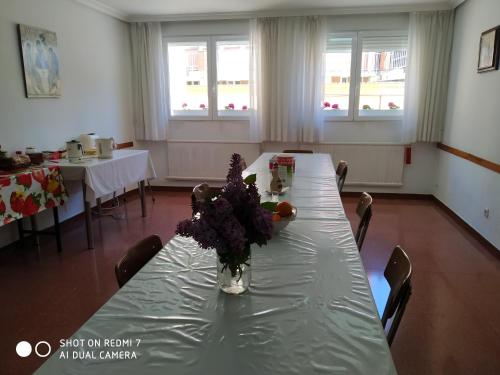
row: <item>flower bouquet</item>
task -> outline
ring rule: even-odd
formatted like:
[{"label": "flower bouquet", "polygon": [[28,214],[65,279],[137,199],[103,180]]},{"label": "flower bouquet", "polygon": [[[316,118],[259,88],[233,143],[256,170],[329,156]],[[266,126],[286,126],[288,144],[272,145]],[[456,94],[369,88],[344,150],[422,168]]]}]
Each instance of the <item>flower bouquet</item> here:
[{"label": "flower bouquet", "polygon": [[212,248],[216,250],[218,261],[218,283],[220,288],[227,293],[238,294],[243,292],[248,288],[250,281],[250,244],[264,245],[273,235],[272,213],[260,205],[260,197],[256,185],[256,175],[251,175],[243,180],[242,173],[242,157],[238,154],[233,154],[231,160],[230,167],[227,177],[227,182],[220,192],[212,192],[208,189],[204,191],[204,196],[194,202],[193,211],[197,213],[191,218],[178,223],[176,233],[182,236],[193,237],[203,249]]}]

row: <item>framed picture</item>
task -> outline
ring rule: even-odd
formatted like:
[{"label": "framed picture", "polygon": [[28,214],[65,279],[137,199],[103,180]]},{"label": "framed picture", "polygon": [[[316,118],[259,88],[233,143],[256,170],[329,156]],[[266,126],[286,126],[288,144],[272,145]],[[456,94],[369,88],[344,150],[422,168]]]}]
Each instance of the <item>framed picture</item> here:
[{"label": "framed picture", "polygon": [[494,70],[498,69],[499,64],[500,44],[500,26],[496,27],[486,31],[481,34],[480,43],[478,63],[478,72],[482,72],[487,71]]},{"label": "framed picture", "polygon": [[26,97],[31,98],[40,98],[61,97],[60,67],[59,58],[57,47],[57,40],[56,33],[49,31],[25,25],[19,24],[18,28],[20,45],[23,65],[24,79],[26,93]]}]

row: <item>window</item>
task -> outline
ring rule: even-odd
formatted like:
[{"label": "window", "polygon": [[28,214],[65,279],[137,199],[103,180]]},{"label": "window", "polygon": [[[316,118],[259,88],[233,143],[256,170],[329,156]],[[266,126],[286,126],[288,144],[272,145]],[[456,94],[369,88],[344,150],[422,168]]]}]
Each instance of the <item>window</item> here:
[{"label": "window", "polygon": [[385,116],[383,117],[401,116],[403,112],[407,54],[406,43],[408,38],[388,36],[389,37],[370,37],[362,38],[362,51],[360,64],[361,68],[360,79],[359,106],[359,116]]},{"label": "window", "polygon": [[325,93],[322,105],[327,120],[370,120],[399,118],[403,115],[405,83],[407,62],[407,35],[388,33],[384,34],[366,33],[344,34],[331,34],[328,39],[325,61]]},{"label": "window", "polygon": [[207,37],[205,38],[183,38],[167,42],[169,95],[170,116],[175,118],[192,119],[206,119],[210,120],[248,117],[250,96],[249,91],[249,43],[247,38],[235,37]]},{"label": "window", "polygon": [[207,59],[207,42],[173,42],[168,44],[168,61],[169,83],[170,111],[172,116],[185,116],[208,117],[208,82]]},{"label": "window", "polygon": [[352,60],[352,48],[354,37],[338,37],[332,36],[328,38],[327,51],[325,57],[325,80],[324,85],[325,89],[324,98],[322,105],[326,117],[347,117],[350,113],[350,91]]},{"label": "window", "polygon": [[216,63],[217,69],[217,102],[218,116],[222,117],[235,116],[247,116],[250,98],[249,87],[249,45],[248,41],[216,41],[216,47],[217,59]]}]

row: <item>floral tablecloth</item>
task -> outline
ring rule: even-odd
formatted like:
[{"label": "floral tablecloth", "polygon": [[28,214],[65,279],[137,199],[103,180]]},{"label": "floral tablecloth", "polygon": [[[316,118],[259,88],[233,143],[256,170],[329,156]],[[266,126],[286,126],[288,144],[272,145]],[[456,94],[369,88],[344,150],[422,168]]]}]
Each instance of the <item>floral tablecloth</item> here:
[{"label": "floral tablecloth", "polygon": [[0,175],[0,227],[18,219],[36,214],[48,208],[52,208],[58,206],[63,205],[67,199],[67,194],[63,182],[59,167],[55,166],[54,167],[36,168],[29,169],[15,174]]}]

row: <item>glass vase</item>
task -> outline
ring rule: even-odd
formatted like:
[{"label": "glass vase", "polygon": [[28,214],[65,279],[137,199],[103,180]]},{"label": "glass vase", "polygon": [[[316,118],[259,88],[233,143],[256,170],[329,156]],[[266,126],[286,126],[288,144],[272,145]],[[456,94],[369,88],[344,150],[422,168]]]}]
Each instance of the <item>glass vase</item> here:
[{"label": "glass vase", "polygon": [[225,293],[237,295],[243,293],[249,288],[251,280],[251,270],[250,265],[251,259],[250,257],[243,263],[238,266],[236,270],[231,270],[229,264],[221,262],[218,255],[217,258],[217,282],[220,289]]}]

